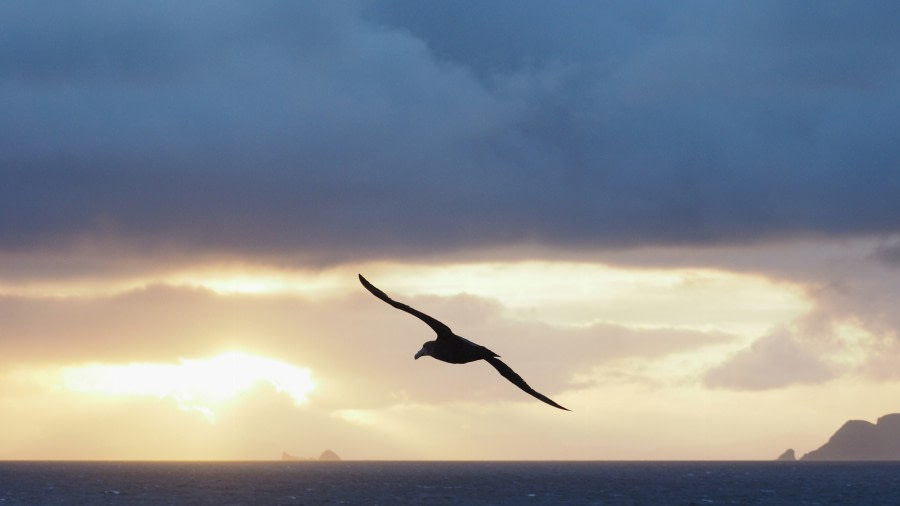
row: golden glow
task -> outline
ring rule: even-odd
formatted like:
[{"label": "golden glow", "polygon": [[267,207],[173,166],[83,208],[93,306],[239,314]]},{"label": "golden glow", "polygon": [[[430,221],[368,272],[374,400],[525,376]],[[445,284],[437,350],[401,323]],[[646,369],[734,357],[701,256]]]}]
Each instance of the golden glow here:
[{"label": "golden glow", "polygon": [[857,367],[863,364],[873,351],[878,349],[879,337],[854,321],[841,321],[834,326],[834,339],[839,345],[834,352],[827,354],[830,362],[843,367]]},{"label": "golden glow", "polygon": [[161,281],[166,284],[207,289],[223,295],[234,294],[262,295],[271,294],[314,294],[319,296],[339,290],[347,274],[334,271],[315,273],[302,270],[282,270],[267,268],[243,266],[239,267],[222,267],[204,268],[167,275]]},{"label": "golden glow", "polygon": [[228,352],[209,359],[182,359],[176,364],[152,363],[133,363],[122,365],[96,364],[64,367],[60,373],[60,381],[63,388],[72,392],[113,396],[148,396],[173,399],[181,410],[200,412],[211,421],[216,420],[215,407],[260,383],[267,383],[290,396],[296,404],[303,404],[315,387],[309,369],[298,367],[272,359],[250,355],[239,352]]},{"label": "golden glow", "polygon": [[369,426],[378,424],[378,420],[374,413],[370,410],[350,409],[343,409],[335,412],[334,415],[348,422]]},{"label": "golden glow", "polygon": [[150,274],[138,277],[115,277],[96,279],[75,279],[44,281],[27,281],[15,282],[0,280],[0,295],[59,298],[89,297],[122,293],[157,285],[205,289],[221,295],[267,295],[290,294],[323,296],[346,292],[348,279],[353,281],[356,274],[348,270],[333,270],[317,272],[301,269],[281,269],[259,265],[235,264],[203,264],[186,269]]},{"label": "golden glow", "polygon": [[0,285],[0,293],[41,297],[79,297],[123,292],[153,285],[160,285],[204,289],[222,295],[298,295],[320,299],[362,293],[355,273],[362,272],[377,286],[398,297],[423,295],[450,296],[465,294],[499,301],[509,318],[561,325],[584,325],[608,323],[636,328],[679,328],[709,331],[716,330],[746,335],[760,335],[809,311],[812,306],[802,286],[774,281],[761,276],[715,269],[689,268],[627,268],[598,263],[557,261],[520,261],[444,264],[369,263],[318,271],[299,269],[282,269],[250,264],[212,264],[135,279],[114,279],[92,284],[82,281],[58,284]]},{"label": "golden glow", "polygon": [[373,274],[368,278],[378,286],[397,295],[435,295],[446,296],[465,294],[499,300],[512,317],[561,325],[585,325],[602,322],[638,328],[681,328],[703,330],[717,330],[742,334],[759,335],[810,310],[811,304],[802,287],[785,283],[776,283],[761,276],[710,269],[689,268],[655,269],[622,268],[596,263],[528,261],[530,262],[463,264],[436,266],[399,266],[387,264],[373,266]]},{"label": "golden glow", "polygon": [[[8,414],[0,425],[0,458],[52,458],[269,459],[281,454],[314,455],[329,447],[348,459],[531,459],[774,458],[790,445],[802,453],[820,444],[849,417],[872,419],[893,409],[884,402],[900,393],[900,381],[870,377],[858,371],[882,345],[868,328],[848,320],[834,328],[829,340],[811,336],[797,344],[843,374],[826,384],[792,384],[770,390],[709,389],[703,375],[775,329],[803,324],[819,294],[802,286],[802,276],[780,281],[750,272],[711,268],[635,268],[593,262],[551,261],[436,263],[371,262],[319,270],[248,263],[205,263],[81,279],[9,278],[0,280],[0,293],[35,300],[15,301],[5,329],[21,346],[0,372],[0,410]],[[520,393],[483,364],[458,367],[412,359],[409,350],[429,334],[420,324],[385,307],[360,286],[355,274],[362,273],[390,295],[446,321],[478,342],[491,346],[520,328],[562,350],[569,335],[578,338],[576,350],[538,358],[509,345],[498,349],[531,384],[575,411],[564,414]],[[316,387],[309,369],[240,351],[154,363],[141,353],[146,335],[167,335],[157,351],[175,357],[195,349],[277,349],[294,345],[308,350],[317,374],[330,382],[319,386],[315,403],[298,409]],[[641,333],[645,328],[721,332],[730,336],[658,349],[667,332]],[[603,349],[620,329],[622,338],[639,337],[625,354]],[[124,331],[139,329],[128,341],[109,351],[103,344]],[[442,382],[460,381],[464,394],[448,394]],[[578,355],[598,335],[596,354]],[[156,286],[169,287],[134,296],[125,292]],[[609,329],[558,329],[608,323]],[[468,378],[483,373],[487,379],[484,389]],[[134,357],[134,364],[116,360],[125,352]],[[175,319],[157,321],[154,316],[172,313]],[[436,387],[426,393],[416,382]],[[77,300],[39,300],[63,296]]]}]

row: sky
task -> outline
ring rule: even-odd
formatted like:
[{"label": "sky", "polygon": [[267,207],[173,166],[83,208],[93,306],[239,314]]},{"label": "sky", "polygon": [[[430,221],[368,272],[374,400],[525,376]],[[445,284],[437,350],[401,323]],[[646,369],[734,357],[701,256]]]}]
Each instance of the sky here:
[{"label": "sky", "polygon": [[[819,447],[846,419],[872,419],[900,409],[900,143],[895,142],[900,120],[900,5],[892,2],[591,2],[559,1],[137,2],[0,2],[0,459],[278,459],[282,452],[311,458],[329,448],[345,459],[528,460],[773,459],[790,447],[800,455]],[[533,387],[573,411],[556,410],[518,390],[484,362],[456,366],[412,355],[434,334],[423,323],[384,304],[359,286],[357,272],[390,295],[447,323],[455,332],[495,351]]]}]

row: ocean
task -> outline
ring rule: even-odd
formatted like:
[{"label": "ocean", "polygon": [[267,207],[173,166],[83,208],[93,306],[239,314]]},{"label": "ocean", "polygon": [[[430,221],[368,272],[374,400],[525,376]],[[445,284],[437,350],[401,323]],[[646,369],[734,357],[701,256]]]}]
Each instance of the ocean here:
[{"label": "ocean", "polygon": [[102,504],[191,505],[195,504],[238,505],[349,504],[538,504],[667,505],[683,504],[900,505],[900,463],[768,462],[407,462],[373,461],[313,462],[42,462],[0,461],[0,505],[83,505]]}]

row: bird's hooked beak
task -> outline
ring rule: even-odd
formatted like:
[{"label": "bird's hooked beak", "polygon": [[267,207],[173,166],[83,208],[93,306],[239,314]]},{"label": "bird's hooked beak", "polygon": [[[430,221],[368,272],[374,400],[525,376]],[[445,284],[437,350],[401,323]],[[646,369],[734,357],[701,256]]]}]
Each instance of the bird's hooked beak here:
[{"label": "bird's hooked beak", "polygon": [[427,355],[428,355],[428,353],[425,347],[423,346],[415,355],[414,357],[416,360],[421,357]]}]

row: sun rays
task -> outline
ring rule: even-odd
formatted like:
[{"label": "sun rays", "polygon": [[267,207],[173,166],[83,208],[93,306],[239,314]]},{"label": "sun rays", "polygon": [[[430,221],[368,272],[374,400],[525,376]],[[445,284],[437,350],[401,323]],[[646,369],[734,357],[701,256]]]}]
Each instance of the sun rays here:
[{"label": "sun rays", "polygon": [[310,369],[296,366],[276,360],[235,351],[230,351],[208,359],[181,359],[176,363],[89,364],[63,367],[59,375],[60,384],[64,389],[77,393],[110,396],[141,396],[173,399],[180,410],[200,412],[210,421],[215,421],[217,408],[227,401],[259,384],[266,384],[287,395],[298,405],[306,402],[308,396],[315,388]]}]

